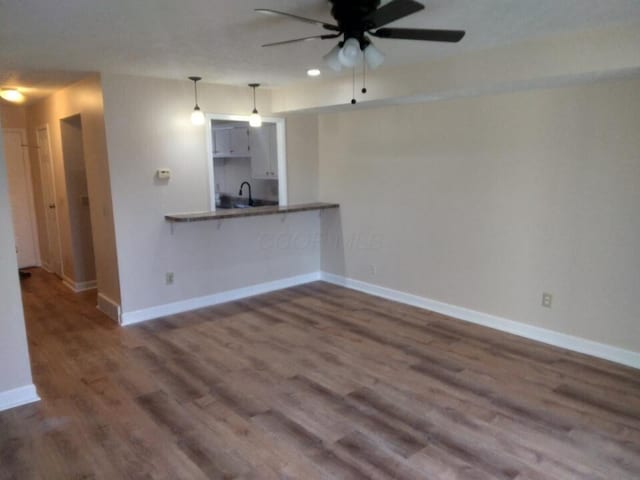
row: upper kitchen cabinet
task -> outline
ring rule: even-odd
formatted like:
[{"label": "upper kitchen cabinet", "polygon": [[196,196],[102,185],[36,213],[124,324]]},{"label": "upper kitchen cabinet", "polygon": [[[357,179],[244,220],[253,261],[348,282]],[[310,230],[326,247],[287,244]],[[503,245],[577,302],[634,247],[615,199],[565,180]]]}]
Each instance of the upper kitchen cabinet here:
[{"label": "upper kitchen cabinet", "polygon": [[278,179],[277,139],[276,123],[265,123],[259,128],[252,128],[250,132],[249,139],[251,155],[251,165],[252,177],[255,179],[261,179],[274,180]]},{"label": "upper kitchen cabinet", "polygon": [[214,157],[220,158],[239,157],[248,157],[251,155],[250,148],[250,136],[249,127],[241,126],[217,127],[213,131],[213,141]]}]

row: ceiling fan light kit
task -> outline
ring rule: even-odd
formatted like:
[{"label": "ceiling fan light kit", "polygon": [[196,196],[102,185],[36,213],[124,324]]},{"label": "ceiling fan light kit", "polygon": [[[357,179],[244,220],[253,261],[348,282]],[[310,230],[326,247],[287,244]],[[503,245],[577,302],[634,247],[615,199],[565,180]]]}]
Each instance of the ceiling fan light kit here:
[{"label": "ceiling fan light kit", "polygon": [[370,69],[376,69],[384,63],[384,54],[374,46],[369,37],[392,39],[457,43],[466,35],[463,30],[446,30],[403,28],[389,28],[384,26],[425,9],[424,5],[414,0],[393,0],[380,7],[381,0],[331,0],[331,14],[338,25],[270,9],[256,9],[257,12],[285,17],[301,22],[319,26],[331,33],[266,44],[262,47],[275,46],[314,40],[333,39],[343,36],[343,40],[322,58],[333,71],[340,72],[344,68],[354,68],[362,63]]},{"label": "ceiling fan light kit", "polygon": [[385,58],[384,54],[371,43],[364,49],[364,58],[367,66],[371,69],[376,69],[382,65]]},{"label": "ceiling fan light kit", "polygon": [[338,57],[340,62],[342,66],[348,68],[352,68],[357,65],[361,61],[361,57],[360,42],[354,38],[348,38],[344,43],[342,47],[339,51]]},{"label": "ceiling fan light kit", "polygon": [[323,57],[323,59],[327,65],[333,70],[339,73],[343,68],[342,64],[339,57],[340,55],[341,47],[339,43],[330,51]]}]

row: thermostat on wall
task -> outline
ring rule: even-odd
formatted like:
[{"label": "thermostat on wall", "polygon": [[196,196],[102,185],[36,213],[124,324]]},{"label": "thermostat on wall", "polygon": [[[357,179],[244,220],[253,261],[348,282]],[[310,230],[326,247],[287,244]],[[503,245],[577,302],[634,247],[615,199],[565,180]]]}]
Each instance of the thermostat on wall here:
[{"label": "thermostat on wall", "polygon": [[166,168],[162,168],[157,170],[157,177],[160,179],[170,179],[171,177],[171,170]]}]

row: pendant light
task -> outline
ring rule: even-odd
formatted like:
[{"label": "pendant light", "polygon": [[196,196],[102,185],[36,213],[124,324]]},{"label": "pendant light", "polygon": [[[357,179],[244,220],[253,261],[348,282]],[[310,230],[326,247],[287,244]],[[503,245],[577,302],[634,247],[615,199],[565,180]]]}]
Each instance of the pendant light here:
[{"label": "pendant light", "polygon": [[256,89],[261,85],[256,83],[248,84],[253,90],[253,107],[254,107],[249,119],[249,123],[251,127],[258,128],[262,126],[262,119],[256,107]]},{"label": "pendant light", "polygon": [[193,111],[191,115],[191,120],[192,124],[197,125],[203,125],[205,122],[205,117],[198,104],[197,82],[203,78],[195,76],[189,77],[189,79],[194,82],[194,88],[195,106]]}]

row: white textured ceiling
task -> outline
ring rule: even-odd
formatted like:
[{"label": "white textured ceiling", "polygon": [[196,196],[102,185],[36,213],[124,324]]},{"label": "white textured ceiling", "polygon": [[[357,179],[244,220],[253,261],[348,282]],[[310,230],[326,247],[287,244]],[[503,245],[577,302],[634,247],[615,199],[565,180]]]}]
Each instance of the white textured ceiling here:
[{"label": "white textured ceiling", "polygon": [[[309,42],[266,49],[260,44],[321,33],[318,27],[254,13],[253,8],[274,8],[305,16],[331,21],[327,0],[0,0],[0,85],[21,82],[26,86],[31,82],[51,88],[68,83],[89,71],[120,73],[172,78],[184,78],[189,75],[202,75],[207,82],[242,84],[258,80],[269,87],[304,80],[306,68],[321,65],[321,56],[332,47],[334,41]],[[573,30],[587,29],[640,19],[640,0],[423,0],[427,10],[397,22],[394,26],[464,29],[469,33],[460,44],[442,44],[377,39],[376,44],[387,55],[386,66],[425,62],[443,57]]]}]

